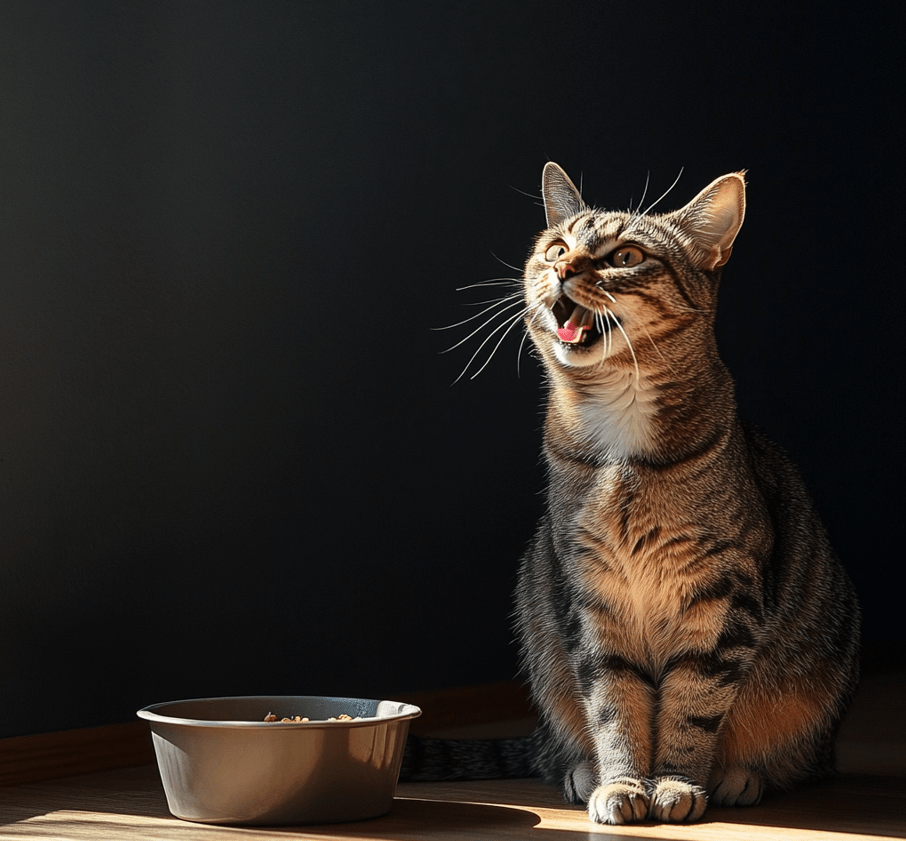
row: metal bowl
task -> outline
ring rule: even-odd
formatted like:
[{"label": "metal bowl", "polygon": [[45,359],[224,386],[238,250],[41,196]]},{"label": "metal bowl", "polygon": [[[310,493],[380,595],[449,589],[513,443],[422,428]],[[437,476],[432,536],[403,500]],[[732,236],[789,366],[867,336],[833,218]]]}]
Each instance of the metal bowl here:
[{"label": "metal bowl", "polygon": [[[205,823],[263,825],[343,822],[378,817],[391,809],[410,721],[421,714],[419,707],[394,701],[316,696],[246,696],[183,700],[157,704],[140,709],[136,715],[150,722],[156,755],[170,812],[181,819]],[[269,712],[281,717],[306,716],[309,722],[264,722]],[[328,721],[340,715],[349,715],[353,720]]]}]

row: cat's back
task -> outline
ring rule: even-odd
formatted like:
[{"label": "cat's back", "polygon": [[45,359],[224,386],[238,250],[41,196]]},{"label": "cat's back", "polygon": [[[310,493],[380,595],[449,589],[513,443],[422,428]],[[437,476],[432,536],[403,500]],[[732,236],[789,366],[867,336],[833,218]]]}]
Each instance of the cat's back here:
[{"label": "cat's back", "polygon": [[782,448],[750,423],[743,426],[754,478],[770,522],[772,539],[771,552],[764,558],[762,577],[766,605],[777,613],[777,619],[790,634],[807,638],[809,647],[821,649],[825,655],[855,662],[857,658],[859,610],[854,587],[832,547],[829,535],[798,468]]}]

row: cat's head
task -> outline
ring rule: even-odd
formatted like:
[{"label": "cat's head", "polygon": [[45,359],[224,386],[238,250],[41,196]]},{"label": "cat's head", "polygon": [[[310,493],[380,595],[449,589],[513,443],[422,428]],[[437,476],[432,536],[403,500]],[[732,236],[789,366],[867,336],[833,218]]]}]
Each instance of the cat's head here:
[{"label": "cat's head", "polygon": [[542,188],[548,228],[538,236],[525,268],[526,323],[533,341],[548,365],[564,371],[573,369],[645,367],[645,363],[669,352],[672,340],[711,334],[720,268],[727,262],[745,213],[745,184],[742,172],[729,174],[715,180],[684,207],[671,213],[615,212],[588,207],[572,181],[558,165],[549,162],[544,169]]}]

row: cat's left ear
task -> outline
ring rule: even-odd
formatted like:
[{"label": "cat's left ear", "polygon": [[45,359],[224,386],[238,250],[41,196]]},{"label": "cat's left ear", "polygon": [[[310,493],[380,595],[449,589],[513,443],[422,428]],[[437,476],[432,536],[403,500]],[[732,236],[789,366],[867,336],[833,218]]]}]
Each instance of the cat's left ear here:
[{"label": "cat's left ear", "polygon": [[712,270],[725,264],[729,259],[734,241],[743,223],[745,212],[745,185],[744,172],[727,174],[715,180],[678,213],[680,226],[689,235],[693,242],[699,267]]}]

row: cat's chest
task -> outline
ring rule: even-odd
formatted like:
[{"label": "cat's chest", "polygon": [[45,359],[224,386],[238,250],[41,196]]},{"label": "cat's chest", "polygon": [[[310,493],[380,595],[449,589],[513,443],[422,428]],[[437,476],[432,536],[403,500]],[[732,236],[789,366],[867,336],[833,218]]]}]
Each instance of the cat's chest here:
[{"label": "cat's chest", "polygon": [[654,578],[669,584],[664,589],[674,588],[689,576],[681,571],[695,556],[699,523],[683,497],[682,482],[665,480],[659,475],[654,480],[626,466],[615,465],[597,470],[594,482],[575,513],[574,537],[578,554],[588,556],[588,565],[594,571],[610,571],[632,588],[637,581]]},{"label": "cat's chest", "polygon": [[707,529],[684,504],[682,482],[647,481],[623,467],[600,470],[592,492],[576,514],[573,535],[573,564],[592,603],[606,609],[594,613],[602,634],[629,656],[643,646],[648,657],[668,656],[717,638],[724,623],[725,605],[716,603],[692,610],[693,596],[712,571],[701,560],[702,535]]}]

